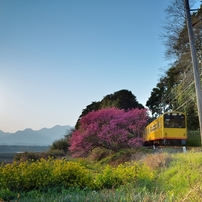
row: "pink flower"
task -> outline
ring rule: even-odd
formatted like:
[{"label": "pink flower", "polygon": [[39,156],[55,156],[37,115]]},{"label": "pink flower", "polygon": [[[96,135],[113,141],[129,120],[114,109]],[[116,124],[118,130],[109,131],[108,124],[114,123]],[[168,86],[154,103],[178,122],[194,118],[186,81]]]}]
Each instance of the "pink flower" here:
[{"label": "pink flower", "polygon": [[93,111],[87,114],[86,116],[82,117],[79,123],[79,129],[74,132],[70,140],[70,145],[69,149],[75,157],[86,156],[96,147],[101,147],[113,150],[114,151],[118,151],[119,149],[126,148],[139,147],[142,143],[142,137],[143,131],[146,125],[148,117],[146,109],[134,109],[127,111],[122,110],[115,108],[107,108],[96,111]]}]

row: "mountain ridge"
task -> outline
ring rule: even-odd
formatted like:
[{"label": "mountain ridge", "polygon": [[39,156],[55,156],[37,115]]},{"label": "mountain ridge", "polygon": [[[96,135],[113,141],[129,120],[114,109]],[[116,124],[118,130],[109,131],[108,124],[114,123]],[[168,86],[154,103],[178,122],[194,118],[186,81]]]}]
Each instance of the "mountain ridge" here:
[{"label": "mountain ridge", "polygon": [[36,145],[45,146],[50,145],[56,140],[60,139],[64,137],[64,135],[68,134],[74,127],[67,125],[63,126],[57,125],[50,128],[43,128],[39,130],[34,130],[30,128],[27,128],[23,130],[18,130],[17,132],[13,133],[4,132],[0,130],[0,145],[27,145],[25,146],[31,145],[29,146]]}]

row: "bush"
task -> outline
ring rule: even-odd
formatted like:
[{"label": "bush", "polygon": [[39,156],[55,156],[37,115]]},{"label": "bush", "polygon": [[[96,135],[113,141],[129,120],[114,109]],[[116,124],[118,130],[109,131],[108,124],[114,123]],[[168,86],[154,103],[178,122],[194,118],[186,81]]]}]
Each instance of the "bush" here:
[{"label": "bush", "polygon": [[56,150],[51,150],[47,151],[47,156],[55,158],[60,157],[61,157],[65,156],[65,152],[63,150],[55,149]]},{"label": "bush", "polygon": [[141,182],[145,180],[149,180],[148,181],[152,180],[154,176],[153,174],[148,167],[144,164],[138,164],[134,162],[130,162],[132,163],[127,163],[121,164],[117,167],[113,167],[109,165],[106,165],[102,171],[97,175],[95,180],[98,187],[99,188],[115,188],[119,186],[124,184]]},{"label": "bush", "polygon": [[39,153],[31,152],[25,152],[21,153],[17,153],[14,157],[14,161],[27,161],[28,160],[35,161],[41,158],[40,156],[39,158]]},{"label": "bush", "polygon": [[61,139],[54,141],[50,147],[51,152],[53,149],[54,151],[57,150],[63,150],[64,153],[67,153],[68,149],[69,145],[70,146],[68,142],[68,139],[70,138],[61,138]]},{"label": "bush", "polygon": [[30,161],[20,162],[15,162],[12,164],[0,165],[0,188],[5,189],[7,188],[12,191],[27,191],[35,189],[42,189],[46,190],[50,188],[57,187],[68,188],[72,187],[96,189],[117,187],[124,184],[138,182],[147,180],[148,182],[153,178],[153,174],[147,166],[143,164],[131,163],[120,164],[118,167],[113,167],[108,165],[103,167],[104,168],[99,168],[99,173],[97,173],[98,169],[94,169],[86,166],[83,162],[68,161],[60,159],[55,160],[50,158],[51,159],[45,160],[43,159],[31,162]]},{"label": "bush", "polygon": [[188,137],[186,145],[188,146],[199,147],[201,146],[201,140],[200,131],[198,130],[194,131],[188,131]]},{"label": "bush", "polygon": [[54,158],[61,157],[65,156],[65,152],[62,150],[50,150],[46,152],[31,152],[17,153],[14,157],[14,161],[33,161],[31,162],[39,160],[42,158],[47,160],[49,157]]},{"label": "bush", "polygon": [[89,156],[90,159],[92,159],[92,161],[96,161],[96,162],[108,157],[110,154],[115,153],[110,150],[102,148],[96,147],[98,148],[95,148]]},{"label": "bush", "polygon": [[9,201],[15,198],[16,196],[16,194],[8,189],[8,188],[3,189],[5,188],[1,189],[0,190],[0,201],[5,200],[5,201]]},{"label": "bush", "polygon": [[0,170],[0,188],[4,189],[8,188],[10,190],[16,190],[14,191],[22,190],[26,191],[34,189],[47,189],[53,187],[58,187],[56,186],[68,188],[73,186],[77,186],[82,188],[85,187],[92,187],[92,179],[91,172],[87,169],[77,162],[69,162],[65,160],[57,160],[49,159],[48,161],[41,159],[40,161],[30,162],[27,161],[18,163],[16,162],[12,164],[1,165]]},{"label": "bush", "polygon": [[53,184],[61,185],[66,188],[73,187],[85,188],[86,187],[94,188],[93,179],[92,181],[93,176],[89,169],[87,169],[79,163],[77,162],[72,162],[70,161],[68,162],[64,160],[65,161],[54,161],[54,167],[52,176],[53,178]]}]

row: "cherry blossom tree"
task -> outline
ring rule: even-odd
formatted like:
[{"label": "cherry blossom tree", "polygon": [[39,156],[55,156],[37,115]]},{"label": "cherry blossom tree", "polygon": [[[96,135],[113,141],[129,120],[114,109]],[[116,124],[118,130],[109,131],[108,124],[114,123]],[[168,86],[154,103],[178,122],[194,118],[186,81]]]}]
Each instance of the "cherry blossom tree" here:
[{"label": "cherry blossom tree", "polygon": [[94,148],[99,147],[106,148],[115,151],[117,151],[123,148],[131,148],[140,146],[142,143],[142,136],[144,128],[146,125],[148,117],[146,109],[134,109],[126,111],[120,109],[114,108],[107,108],[96,111],[92,111],[85,116],[80,119],[79,124],[79,128],[72,133],[72,137],[70,139],[70,145],[69,149],[72,153],[74,157],[87,156]]}]

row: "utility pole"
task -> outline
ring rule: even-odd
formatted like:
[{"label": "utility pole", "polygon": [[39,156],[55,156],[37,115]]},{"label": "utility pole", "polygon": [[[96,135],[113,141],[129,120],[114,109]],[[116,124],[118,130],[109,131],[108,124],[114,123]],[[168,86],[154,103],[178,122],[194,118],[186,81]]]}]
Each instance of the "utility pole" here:
[{"label": "utility pole", "polygon": [[187,27],[188,31],[190,47],[191,51],[191,55],[192,59],[193,69],[195,85],[196,95],[198,111],[199,121],[200,129],[201,141],[201,145],[202,143],[202,95],[201,84],[200,77],[198,69],[198,64],[197,59],[195,46],[194,41],[194,35],[193,31],[191,18],[190,11],[189,1],[188,0],[184,0],[184,4],[186,16]]}]

